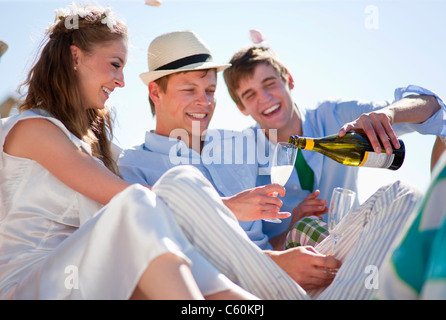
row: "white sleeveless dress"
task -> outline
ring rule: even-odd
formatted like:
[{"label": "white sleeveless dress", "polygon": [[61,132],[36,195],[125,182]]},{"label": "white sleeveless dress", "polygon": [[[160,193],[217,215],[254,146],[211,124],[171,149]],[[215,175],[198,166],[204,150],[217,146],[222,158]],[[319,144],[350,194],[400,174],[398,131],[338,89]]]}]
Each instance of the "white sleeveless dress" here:
[{"label": "white sleeveless dress", "polygon": [[191,264],[193,274],[203,294],[209,294],[230,288],[233,284],[219,272],[192,247],[178,226],[166,204],[158,199],[154,193],[139,185],[132,185],[116,196],[104,207],[65,185],[39,164],[33,160],[11,156],[3,152],[4,139],[13,126],[20,120],[31,118],[45,118],[60,128],[78,148],[91,155],[89,146],[69,132],[61,122],[40,110],[28,110],[21,114],[0,120],[0,143],[2,147],[0,165],[0,299],[129,299],[140,277],[151,261],[163,253],[171,252],[182,257]]}]

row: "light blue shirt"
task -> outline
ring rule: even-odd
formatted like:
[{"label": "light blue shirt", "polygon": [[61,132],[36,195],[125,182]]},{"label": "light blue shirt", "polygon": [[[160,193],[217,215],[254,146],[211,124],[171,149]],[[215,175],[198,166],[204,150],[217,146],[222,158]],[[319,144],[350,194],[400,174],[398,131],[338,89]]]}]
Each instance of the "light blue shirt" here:
[{"label": "light blue shirt", "polygon": [[[201,155],[191,149],[181,140],[158,135],[152,132],[146,132],[145,143],[123,151],[118,162],[120,172],[124,179],[132,183],[152,185],[169,169],[178,165],[192,165],[199,169],[215,188],[221,197],[231,196],[256,186],[257,164],[255,157],[255,138],[250,134],[227,130],[208,130]],[[239,221],[240,225],[252,241],[262,249],[272,249],[267,237],[262,231],[262,220],[255,221]]]},{"label": "light blue shirt", "polygon": [[[118,162],[121,174],[128,182],[152,185],[169,169],[177,165],[192,165],[198,168],[222,197],[231,196],[247,189],[271,183],[269,164],[275,147],[266,138],[263,131],[257,126],[241,132],[226,130],[208,130],[205,143],[201,155],[191,149],[181,140],[158,135],[152,132],[146,132],[145,143],[124,151]],[[332,100],[321,103],[316,109],[299,109],[302,119],[304,136],[313,137],[321,137],[337,133],[342,125],[356,119],[363,113],[379,109],[389,105],[389,101],[380,103],[356,101]],[[315,173],[315,188],[321,191],[320,197],[329,200],[334,187],[341,186],[357,191],[358,168],[342,165],[316,152],[303,150],[304,158]],[[252,241],[262,249],[272,249],[268,239],[287,231],[291,218],[287,218],[280,225],[260,220],[250,222],[240,221],[241,226]],[[441,99],[437,98],[443,108],[422,124],[395,124],[394,129],[398,135],[409,132],[417,131],[423,134],[446,135],[446,107]],[[281,210],[291,212],[310,192],[301,189],[295,169],[286,185],[287,192],[283,200],[284,204]],[[409,94],[420,94],[437,95],[417,86],[411,86],[395,90],[395,102]]]},{"label": "light blue shirt", "polygon": [[[336,100],[330,100],[322,103],[313,109],[299,109],[302,120],[304,137],[322,137],[339,133],[340,128],[346,123],[357,119],[361,114],[380,109],[390,104],[390,102],[375,102]],[[315,176],[314,190],[320,189],[320,198],[330,201],[333,188],[341,186],[358,192],[358,168],[340,164],[329,158],[317,152],[302,150],[303,155],[309,166],[313,169]],[[440,110],[424,123],[418,124],[403,123],[392,125],[397,136],[414,131],[425,134],[446,136],[446,107],[442,100],[434,93],[418,86],[411,85],[404,88],[395,89],[395,102],[408,95],[415,94],[435,95],[441,106]],[[281,210],[291,212],[310,192],[301,188],[296,169],[292,174],[285,186],[286,194],[282,200],[284,204]],[[268,222],[263,222],[264,226],[263,230],[270,238],[287,231],[291,218],[283,219],[282,224],[275,224]],[[265,174],[258,176],[257,185],[262,185],[270,181],[269,168],[269,162],[260,163],[260,171]],[[267,148],[274,149],[274,145],[267,140],[265,136],[257,136],[257,143],[263,144]]]}]

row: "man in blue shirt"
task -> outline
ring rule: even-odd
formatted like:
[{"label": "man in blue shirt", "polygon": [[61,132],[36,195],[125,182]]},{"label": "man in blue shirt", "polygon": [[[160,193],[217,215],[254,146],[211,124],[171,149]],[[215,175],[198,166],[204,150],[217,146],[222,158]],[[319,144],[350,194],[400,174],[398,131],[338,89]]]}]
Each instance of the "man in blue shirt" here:
[{"label": "man in blue shirt", "polygon": [[[207,130],[215,107],[216,73],[230,65],[217,65],[211,59],[210,51],[201,39],[192,32],[172,32],[156,38],[149,47],[149,71],[140,76],[149,89],[152,111],[156,118],[156,130],[146,132],[145,144],[125,151],[119,161],[121,173],[126,180],[136,183],[152,185],[170,168],[177,165],[190,164],[198,168],[213,185],[229,208],[234,212],[250,239],[263,249],[271,249],[268,240],[261,230],[262,226],[260,219],[288,217],[291,213],[280,213],[281,198],[268,196],[274,192],[284,193],[284,188],[278,185],[272,185],[256,188],[257,163],[253,160],[249,160],[243,150],[233,150],[235,145],[241,143],[253,145],[254,141],[253,137],[237,132],[221,130]],[[174,52],[178,57],[168,56],[167,61],[163,61],[167,50],[165,46],[167,42],[171,44],[171,56]],[[227,170],[228,163],[232,167]]]},{"label": "man in blue shirt", "polygon": [[[213,64],[210,51],[201,39],[193,32],[181,31],[162,35],[154,39],[149,47],[149,71],[141,75],[143,82],[148,86],[151,107],[156,119],[156,130],[146,132],[145,142],[141,145],[126,150],[121,154],[118,163],[123,178],[130,182],[148,185],[152,185],[170,168],[182,164],[192,165],[199,169],[211,183],[237,218],[240,224],[251,240],[285,270],[285,264],[295,267],[295,271],[290,276],[306,289],[325,287],[332,281],[334,275],[323,271],[328,266],[339,265],[336,259],[319,253],[311,248],[295,248],[294,253],[281,260],[283,252],[274,252],[262,230],[262,219],[281,218],[289,217],[290,213],[279,213],[282,202],[279,197],[270,196],[274,192],[279,192],[279,196],[284,196],[284,188],[278,185],[269,185],[256,187],[257,163],[251,156],[256,150],[247,152],[247,148],[255,146],[253,135],[224,130],[207,130],[215,107],[216,72],[229,66]],[[246,147],[239,148],[240,144]]]},{"label": "man in blue shirt", "polygon": [[[295,135],[311,137],[321,137],[334,134],[344,135],[348,130],[359,129],[365,131],[377,152],[381,149],[378,140],[382,141],[387,153],[392,153],[389,138],[395,148],[399,148],[397,136],[408,132],[417,131],[423,134],[445,135],[445,104],[434,93],[414,85],[395,90],[395,103],[334,100],[325,101],[313,109],[305,109],[295,104],[291,92],[294,87],[293,79],[288,70],[271,49],[260,46],[253,46],[239,50],[230,60],[231,66],[224,71],[224,76],[230,95],[242,113],[253,118],[257,123],[254,129],[265,129],[265,135],[257,135],[257,144],[272,151],[277,141],[287,141],[290,136]],[[296,168],[285,186],[286,193],[282,210],[292,212],[306,198],[310,198],[322,207],[318,210],[315,206],[300,208],[304,215],[324,215],[326,211],[324,204],[330,201],[332,190],[339,186],[357,191],[358,168],[342,165],[316,152],[302,150],[296,163]],[[286,236],[294,222],[303,217],[294,212],[292,217],[283,220],[282,224],[273,224],[265,221],[263,231],[274,243],[273,248],[282,248]],[[269,160],[259,164],[261,173],[256,184],[261,185],[270,180]],[[269,136],[271,131],[274,135],[272,140]]]},{"label": "man in blue shirt", "polygon": [[[241,226],[250,238],[254,242],[303,287],[307,289],[325,287],[335,276],[323,271],[326,265],[333,262],[334,258],[320,253],[311,248],[303,247],[282,251],[272,251],[270,239],[263,231],[262,219],[289,217],[289,213],[277,213],[282,203],[279,197],[270,196],[271,192],[278,191],[280,196],[284,196],[284,189],[277,185],[269,185],[269,180],[256,187],[256,180],[259,173],[259,151],[256,144],[264,135],[255,130],[248,130],[243,133],[224,130],[207,130],[215,107],[216,72],[229,66],[213,64],[210,51],[193,32],[176,32],[157,37],[149,47],[149,71],[141,75],[142,80],[148,87],[152,111],[156,118],[156,130],[146,132],[145,143],[124,151],[119,160],[120,171],[124,178],[130,182],[153,185],[170,167],[185,164],[191,164],[198,168],[211,183],[237,217]],[[299,215],[299,208],[316,206],[314,199],[308,198],[293,211]],[[165,42],[166,38],[170,39],[170,46],[159,46],[159,39]]]}]

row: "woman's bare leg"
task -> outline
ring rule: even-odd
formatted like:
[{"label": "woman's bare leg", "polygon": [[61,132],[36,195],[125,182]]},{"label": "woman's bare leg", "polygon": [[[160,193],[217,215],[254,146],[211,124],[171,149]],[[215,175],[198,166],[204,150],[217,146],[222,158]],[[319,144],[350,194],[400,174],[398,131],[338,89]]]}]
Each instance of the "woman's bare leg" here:
[{"label": "woman's bare leg", "polygon": [[186,261],[172,253],[166,253],[155,259],[151,262],[141,277],[131,299],[174,300],[181,300],[204,299],[191,273],[189,266]]}]

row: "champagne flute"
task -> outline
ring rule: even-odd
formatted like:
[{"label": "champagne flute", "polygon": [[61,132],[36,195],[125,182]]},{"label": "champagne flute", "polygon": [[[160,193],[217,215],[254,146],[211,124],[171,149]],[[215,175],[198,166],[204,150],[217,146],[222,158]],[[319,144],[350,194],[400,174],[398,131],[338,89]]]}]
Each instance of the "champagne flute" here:
[{"label": "champagne flute", "polygon": [[[271,183],[276,183],[282,186],[284,186],[288,180],[293,170],[297,155],[298,149],[291,144],[284,142],[278,142],[276,146],[272,161],[271,168]],[[280,219],[263,219],[266,221],[276,223],[280,223],[283,221]],[[278,193],[274,191],[274,196],[278,196]]]},{"label": "champagne flute", "polygon": [[335,247],[341,235],[334,229],[339,223],[346,215],[352,209],[356,194],[354,191],[348,189],[337,187],[333,191],[330,203],[328,217],[328,226],[330,235],[332,235],[333,239],[333,246],[332,253],[334,257],[335,251]]}]

